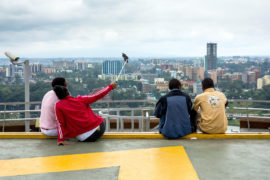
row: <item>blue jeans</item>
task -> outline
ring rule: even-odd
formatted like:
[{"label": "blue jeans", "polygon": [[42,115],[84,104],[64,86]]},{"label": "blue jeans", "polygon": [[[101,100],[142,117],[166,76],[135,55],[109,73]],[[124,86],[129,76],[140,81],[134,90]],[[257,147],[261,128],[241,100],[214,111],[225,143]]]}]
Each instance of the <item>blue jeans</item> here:
[{"label": "blue jeans", "polygon": [[93,134],[83,141],[81,142],[94,142],[96,141],[104,134],[105,130],[105,125],[103,121],[99,126],[99,127]]}]

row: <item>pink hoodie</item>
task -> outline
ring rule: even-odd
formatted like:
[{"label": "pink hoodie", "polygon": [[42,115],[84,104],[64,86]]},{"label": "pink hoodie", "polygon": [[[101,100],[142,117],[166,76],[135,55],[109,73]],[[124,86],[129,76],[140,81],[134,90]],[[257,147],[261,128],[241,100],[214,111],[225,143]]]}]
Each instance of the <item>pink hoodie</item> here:
[{"label": "pink hoodie", "polygon": [[48,92],[44,95],[42,102],[41,109],[40,123],[40,127],[44,129],[56,129],[57,127],[57,121],[55,111],[55,105],[59,100],[56,95],[54,91],[52,90]]}]

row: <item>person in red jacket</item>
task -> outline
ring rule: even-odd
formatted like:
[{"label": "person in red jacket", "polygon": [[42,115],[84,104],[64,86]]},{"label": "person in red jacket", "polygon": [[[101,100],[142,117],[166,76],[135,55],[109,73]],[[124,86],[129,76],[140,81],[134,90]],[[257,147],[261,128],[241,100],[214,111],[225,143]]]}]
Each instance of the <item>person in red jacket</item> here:
[{"label": "person in red jacket", "polygon": [[94,113],[89,105],[89,104],[93,103],[102,98],[106,95],[112,90],[117,87],[117,83],[114,82],[94,94],[83,96],[79,96],[75,98],[70,96],[67,88],[63,86],[55,86],[54,90],[57,96],[61,100],[56,103],[55,108],[56,115],[58,123],[57,129],[58,131],[58,141],[57,145],[65,145],[69,144],[63,139],[65,139],[76,137],[79,141],[86,142],[93,142],[100,138],[103,134],[105,130],[105,126],[102,118]]}]

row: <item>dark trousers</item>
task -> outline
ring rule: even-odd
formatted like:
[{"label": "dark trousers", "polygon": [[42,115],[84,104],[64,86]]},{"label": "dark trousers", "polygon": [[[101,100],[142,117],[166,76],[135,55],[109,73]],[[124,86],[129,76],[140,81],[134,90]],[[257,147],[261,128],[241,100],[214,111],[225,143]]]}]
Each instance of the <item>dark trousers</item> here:
[{"label": "dark trousers", "polygon": [[99,127],[93,134],[83,141],[81,142],[95,142],[97,140],[104,134],[105,130],[105,125],[103,121],[99,126]]},{"label": "dark trousers", "polygon": [[197,112],[193,109],[192,108],[190,115],[191,130],[192,132],[196,132],[197,130],[197,119],[196,121]]}]

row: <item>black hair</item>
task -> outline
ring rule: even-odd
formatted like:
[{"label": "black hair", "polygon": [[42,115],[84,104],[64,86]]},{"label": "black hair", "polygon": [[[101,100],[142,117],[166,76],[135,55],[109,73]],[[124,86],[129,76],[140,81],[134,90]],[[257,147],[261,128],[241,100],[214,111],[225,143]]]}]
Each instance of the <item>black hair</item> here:
[{"label": "black hair", "polygon": [[55,87],[56,85],[65,86],[65,82],[66,82],[65,78],[61,77],[57,77],[53,79],[52,83],[52,87]]},{"label": "black hair", "polygon": [[66,87],[58,85],[55,85],[53,89],[56,94],[58,98],[59,100],[60,98],[60,100],[65,98],[65,97],[69,95],[68,89]]},{"label": "black hair", "polygon": [[212,79],[210,78],[205,78],[202,82],[202,89],[204,90],[210,88],[214,88],[214,83]]},{"label": "black hair", "polygon": [[181,88],[181,82],[177,79],[173,78],[175,79],[171,79],[169,82],[169,89],[171,90],[177,88],[177,89]]}]

